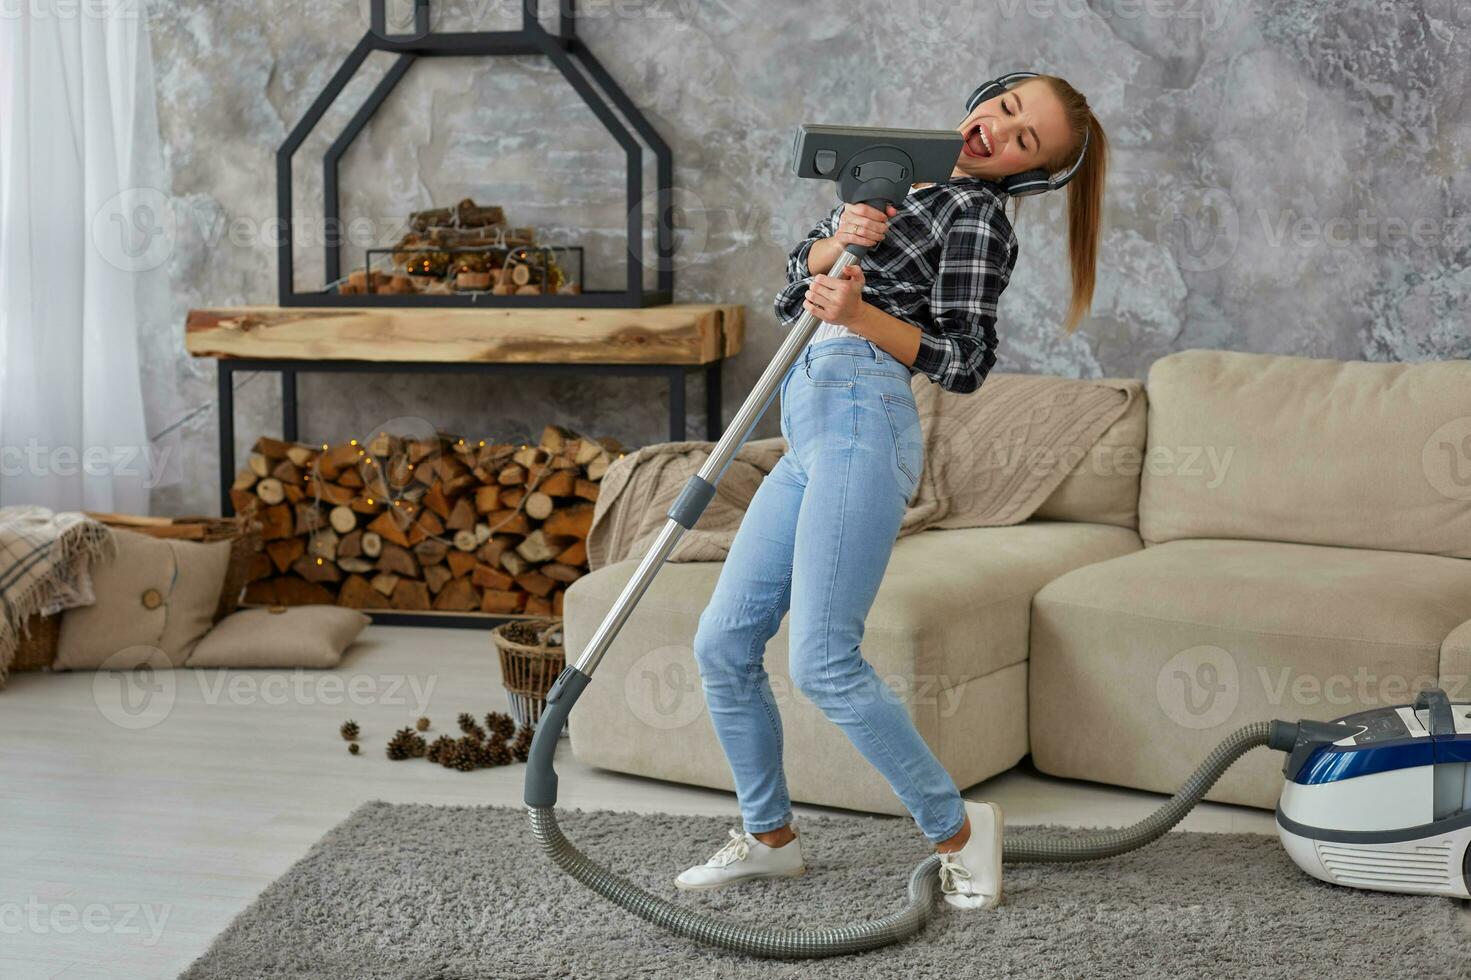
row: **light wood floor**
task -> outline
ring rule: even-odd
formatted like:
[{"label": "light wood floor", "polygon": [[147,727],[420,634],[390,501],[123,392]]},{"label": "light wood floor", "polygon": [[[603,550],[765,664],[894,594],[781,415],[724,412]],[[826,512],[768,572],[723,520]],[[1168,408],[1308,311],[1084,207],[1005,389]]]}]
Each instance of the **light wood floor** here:
[{"label": "light wood floor", "polygon": [[[457,713],[505,709],[497,661],[485,633],[370,626],[338,670],[321,672],[183,671],[157,675],[148,701],[107,674],[19,674],[0,695],[0,972],[5,980],[40,978],[159,978],[177,975],[265,887],[361,802],[375,799],[436,804],[521,805],[521,767],[462,774],[419,762],[391,763],[381,749],[393,730],[427,714],[436,732],[452,731]],[[1160,803],[1160,797],[1012,771],[971,789],[968,796],[998,800],[1011,823],[1118,824],[1138,819]],[[730,794],[592,770],[573,761],[565,740],[559,753],[560,806],[735,816]],[[1188,830],[1272,833],[1269,812],[1205,804],[1186,820]],[[363,727],[363,755],[350,757],[336,729],[349,716]]]}]

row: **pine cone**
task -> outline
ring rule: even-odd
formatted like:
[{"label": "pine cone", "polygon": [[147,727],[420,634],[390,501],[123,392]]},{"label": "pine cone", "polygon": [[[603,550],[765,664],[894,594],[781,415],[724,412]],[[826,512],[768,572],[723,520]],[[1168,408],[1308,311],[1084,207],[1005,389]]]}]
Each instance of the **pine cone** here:
[{"label": "pine cone", "polygon": [[485,756],[485,764],[489,766],[500,766],[510,764],[513,757],[511,749],[505,741],[497,739],[487,744]]},{"label": "pine cone", "polygon": [[511,745],[513,757],[518,761],[524,763],[528,761],[537,729],[535,724],[528,724],[520,727]]},{"label": "pine cone", "polygon": [[415,758],[423,758],[427,752],[427,741],[421,736],[414,734],[408,740],[408,749],[410,757]]},{"label": "pine cone", "polygon": [[389,759],[397,761],[411,757],[413,753],[413,740],[418,738],[410,728],[404,728],[397,731],[387,744],[386,753]]},{"label": "pine cone", "polygon": [[461,725],[461,730],[465,733],[465,737],[469,737],[478,741],[486,741],[488,738],[487,731],[472,719],[466,723]]},{"label": "pine cone", "polygon": [[457,744],[452,766],[458,770],[468,772],[480,767],[481,763],[480,757],[484,744],[467,736],[459,740]]},{"label": "pine cone", "polygon": [[427,759],[431,762],[441,763],[445,761],[446,753],[454,751],[455,740],[446,735],[441,735],[430,744],[427,749]]},{"label": "pine cone", "polygon": [[340,728],[341,737],[345,740],[350,741],[356,740],[360,733],[360,729],[357,723],[352,720],[347,720]]},{"label": "pine cone", "polygon": [[348,749],[351,754],[355,755],[359,754],[360,750],[359,743],[355,742],[349,743]]},{"label": "pine cone", "polygon": [[470,726],[475,726],[475,721],[472,715],[468,712],[461,712],[457,718],[457,723],[462,732],[470,732]]},{"label": "pine cone", "polygon": [[421,717],[417,719],[415,726],[419,732],[427,731],[430,726],[430,720],[426,717]]},{"label": "pine cone", "polygon": [[516,727],[514,720],[507,714],[499,712],[489,712],[485,717],[486,728],[501,739],[511,739],[515,733]]}]

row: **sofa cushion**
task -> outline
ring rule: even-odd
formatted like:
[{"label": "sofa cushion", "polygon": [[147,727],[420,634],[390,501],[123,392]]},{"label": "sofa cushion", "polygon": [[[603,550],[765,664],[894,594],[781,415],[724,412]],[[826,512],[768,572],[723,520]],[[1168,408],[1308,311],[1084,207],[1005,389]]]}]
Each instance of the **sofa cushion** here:
[{"label": "sofa cushion", "polygon": [[1450,632],[1442,643],[1439,669],[1441,684],[1453,701],[1471,701],[1471,619]]},{"label": "sofa cushion", "polygon": [[240,610],[220,620],[195,646],[186,663],[191,668],[222,667],[245,668],[332,668],[340,663],[343,652],[371,621],[371,617],[360,610],[330,605],[275,606]]},{"label": "sofa cushion", "polygon": [[1146,443],[1147,399],[1141,382],[1124,380],[1124,384],[1139,385],[1140,391],[1125,412],[1097,441],[1085,456],[1033,514],[1034,518],[1107,524],[1137,529],[1140,476]]},{"label": "sofa cushion", "polygon": [[1140,531],[1147,544],[1187,538],[1249,538],[1471,557],[1471,361],[1375,363],[1191,349],[1156,360],[1149,371],[1148,452],[1141,483]]},{"label": "sofa cushion", "polygon": [[[899,538],[864,629],[863,655],[909,705],[920,732],[963,787],[1013,766],[1026,751],[1025,665],[1031,597],[1046,581],[1078,565],[1105,560],[1141,547],[1135,532],[1113,526],[1036,521],[1008,527],[931,530]],[[730,772],[706,713],[693,656],[693,637],[724,563],[718,562],[666,563],[605,655],[571,722],[572,747],[579,759],[604,768],[730,789]],[[767,648],[766,664],[782,714],[788,747],[787,777],[794,800],[884,812],[903,812],[890,789],[829,720],[790,684],[787,663],[789,615]],[[578,578],[564,596],[564,619],[569,662],[584,648],[638,565],[630,558]]]},{"label": "sofa cushion", "polygon": [[[1037,767],[1050,774],[1171,792],[1225,735],[1252,720],[1332,719],[1376,705],[1408,702],[1417,688],[1436,683],[1442,643],[1450,631],[1471,616],[1471,562],[1436,556],[1285,543],[1204,539],[1172,542],[1070,572],[1045,586],[1033,600],[1030,664],[1031,748]],[[1242,759],[1217,785],[1210,799],[1273,807],[1281,785],[1281,756],[1261,751]]]}]

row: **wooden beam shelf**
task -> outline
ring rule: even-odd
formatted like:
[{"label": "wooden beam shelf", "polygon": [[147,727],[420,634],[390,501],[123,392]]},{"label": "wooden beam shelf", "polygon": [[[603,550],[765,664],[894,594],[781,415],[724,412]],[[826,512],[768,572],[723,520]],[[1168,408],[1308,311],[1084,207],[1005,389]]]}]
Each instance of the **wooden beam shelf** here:
[{"label": "wooden beam shelf", "polygon": [[708,365],[740,352],[744,337],[743,306],[728,304],[681,304],[640,308],[588,309],[313,308],[262,306],[191,310],[186,321],[186,350],[196,357],[280,360],[353,360],[398,363],[462,363]]}]

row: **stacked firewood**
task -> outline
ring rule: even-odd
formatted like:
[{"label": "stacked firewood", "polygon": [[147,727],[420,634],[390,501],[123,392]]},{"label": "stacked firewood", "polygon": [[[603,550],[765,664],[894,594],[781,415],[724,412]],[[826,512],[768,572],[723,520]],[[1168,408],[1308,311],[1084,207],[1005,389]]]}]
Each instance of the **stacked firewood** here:
[{"label": "stacked firewood", "polygon": [[331,603],[363,609],[561,616],[565,587],[587,572],[586,542],[602,476],[623,450],[615,439],[584,439],[558,426],[547,426],[538,445],[477,442],[442,433],[419,439],[381,433],[367,441],[311,446],[261,437],[230,491],[236,512],[255,511],[263,524],[263,552],[257,556],[246,592],[247,603],[290,605]]},{"label": "stacked firewood", "polygon": [[488,291],[496,295],[539,295],[558,292],[579,293],[580,286],[569,281],[548,250],[537,248],[533,229],[507,226],[502,207],[478,204],[468,198],[453,207],[430,209],[410,214],[407,232],[394,247],[392,254],[393,272],[357,268],[339,287],[339,294],[449,294],[466,291]]}]

